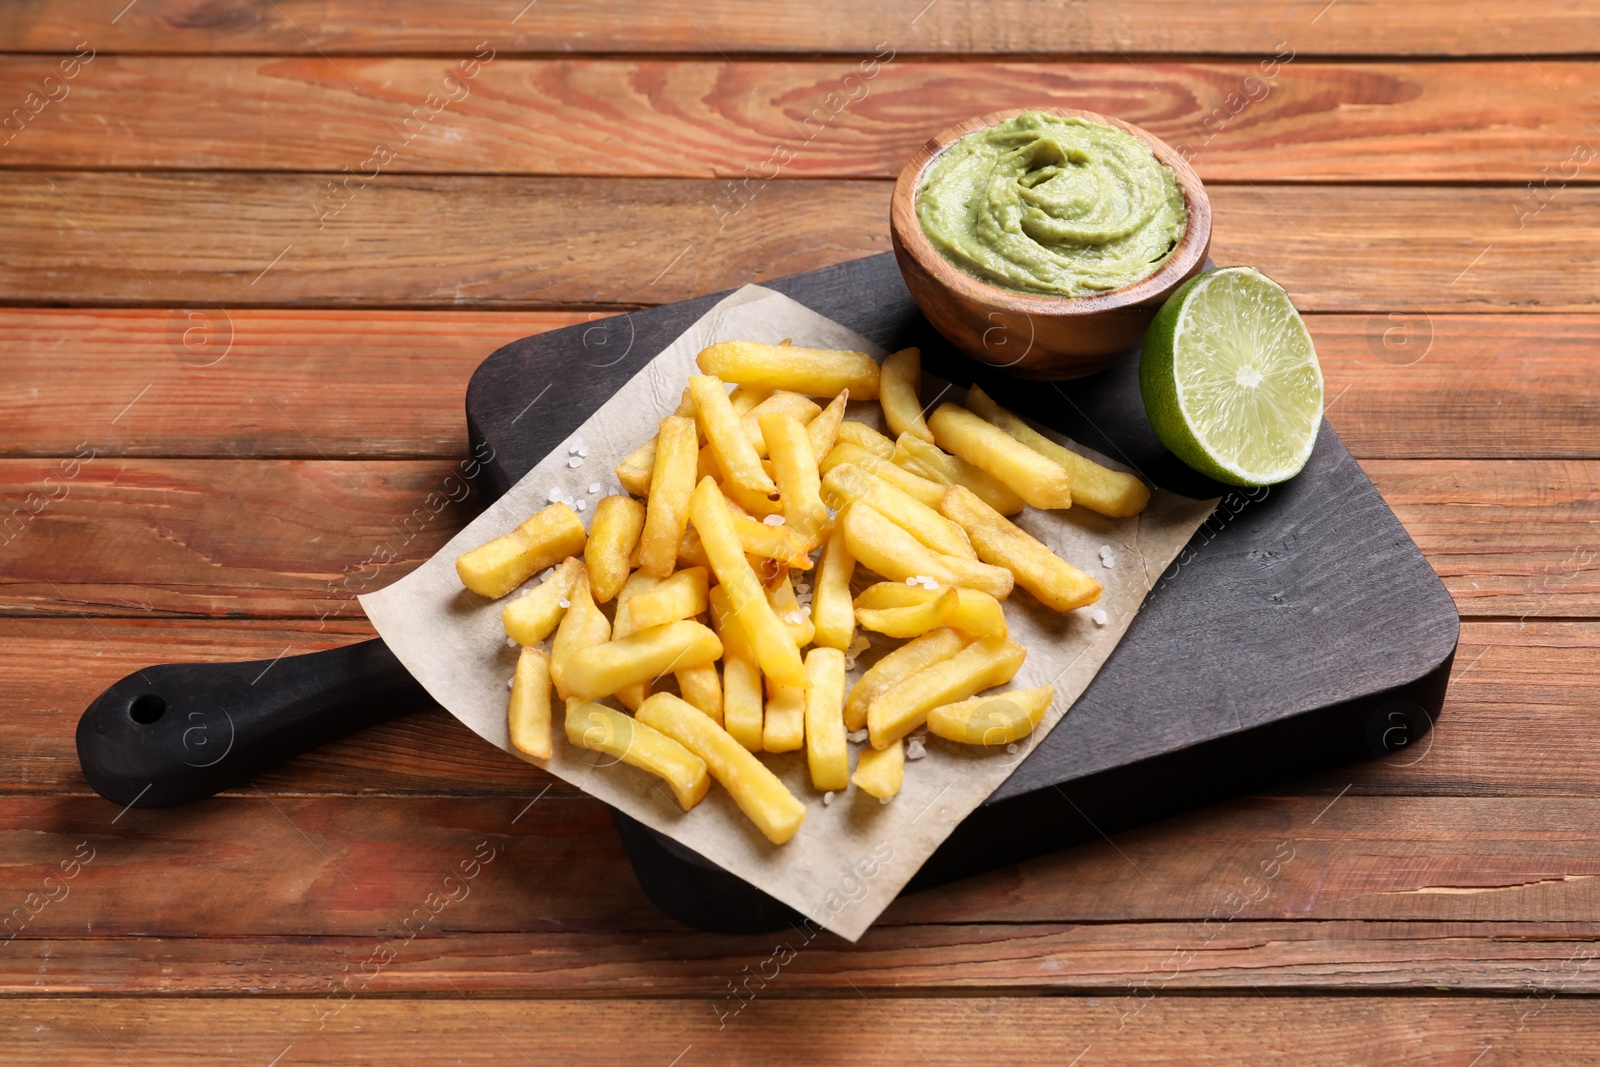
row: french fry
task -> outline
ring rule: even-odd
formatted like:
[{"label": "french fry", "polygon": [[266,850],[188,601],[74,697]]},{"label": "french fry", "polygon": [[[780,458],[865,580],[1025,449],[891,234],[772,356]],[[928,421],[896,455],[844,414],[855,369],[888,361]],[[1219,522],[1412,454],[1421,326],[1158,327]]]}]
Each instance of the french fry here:
[{"label": "french fry", "polygon": [[883,459],[890,459],[894,452],[894,441],[863,423],[851,421],[842,423],[837,432],[837,443],[850,443]]},{"label": "french fry", "polygon": [[805,427],[791,416],[783,413],[771,413],[761,417],[760,426],[771,453],[775,479],[781,495],[781,505],[786,529],[794,532],[802,539],[807,553],[819,544],[830,519],[821,497],[821,486],[816,457]]},{"label": "french fry", "polygon": [[1071,481],[1065,468],[1040,454],[965,408],[945,402],[938,407],[929,422],[935,441],[940,448],[984,471],[1013,491],[1027,503],[1041,509],[1064,509],[1071,506],[1073,499]]},{"label": "french fry", "polygon": [[708,793],[710,780],[705,761],[678,742],[653,727],[605,706],[590,702],[570,701],[567,708],[565,726],[568,741],[575,746],[611,755],[630,765],[662,778],[672,790],[681,808],[686,811],[692,809]]},{"label": "french fry", "polygon": [[563,602],[569,603],[574,583],[584,576],[584,564],[575,557],[569,557],[557,566],[548,578],[521,596],[507,601],[502,610],[502,623],[506,634],[523,646],[536,645],[555,631],[567,609]]},{"label": "french fry", "polygon": [[689,619],[705,611],[708,606],[708,575],[706,569],[697,567],[675,572],[648,590],[636,594],[627,602],[631,629],[636,631],[683,619]]},{"label": "french fry", "polygon": [[847,741],[842,712],[845,690],[845,665],[843,652],[830,648],[814,648],[807,655],[805,661],[809,685],[805,692],[805,738],[808,764],[813,788],[825,791],[847,789],[850,775]]},{"label": "french fry", "polygon": [[783,844],[793,837],[806,816],[806,806],[791,794],[777,777],[726,732],[697,710],[670,694],[659,693],[644,701],[636,715],[636,719],[673,739],[704,761],[708,771],[728,792],[740,808],[773,844]]},{"label": "french fry", "polygon": [[676,671],[675,676],[683,699],[709,717],[719,725],[724,725],[723,690],[721,681],[714,663]]},{"label": "french fry", "polygon": [[849,552],[843,531],[837,525],[828,537],[813,581],[812,620],[814,629],[813,640],[817,645],[843,650],[849,646],[855,635],[855,620],[850,588],[856,562]]},{"label": "french fry", "polygon": [[[762,388],[751,386],[737,386],[729,395],[730,404],[734,411],[742,420],[744,416],[771,396],[773,391]],[[692,409],[688,414],[693,415]]]},{"label": "french fry", "polygon": [[494,599],[505,595],[528,578],[568,557],[582,555],[587,538],[581,521],[571,506],[557,503],[546,507],[513,530],[461,555],[456,562],[457,573],[466,588],[482,596]]},{"label": "french fry", "polygon": [[856,502],[848,509],[841,524],[850,553],[862,565],[889,579],[901,581],[914,577],[926,576],[942,584],[976,589],[1002,600],[1010,594],[1013,584],[1012,574],[1004,568],[977,561],[935,553],[868,505]]},{"label": "french fry", "polygon": [[983,690],[1009,682],[1027,657],[1024,647],[1006,638],[986,638],[969,645],[950,659],[937,663],[898,683],[871,702],[868,710],[867,723],[873,748],[886,748],[922,725],[932,708],[963,700]]},{"label": "french fry", "polygon": [[520,651],[508,702],[508,731],[512,747],[524,755],[538,759],[549,759],[552,755],[551,732],[551,701],[550,656],[541,650],[525,647]]},{"label": "french fry", "polygon": [[823,501],[841,511],[846,504],[857,501],[865,503],[910,534],[928,548],[941,554],[969,559],[977,558],[964,530],[957,524],[939,514],[936,510],[888,483],[874,477],[852,464],[841,464],[830,469],[822,482]]},{"label": "french fry", "polygon": [[844,717],[847,729],[851,731],[860,729],[867,724],[869,707],[876,699],[902,681],[938,663],[951,659],[971,642],[954,630],[940,629],[918,637],[880,659],[860,677],[847,698]]},{"label": "french fry", "polygon": [[677,562],[680,569],[686,569],[697,566],[709,569],[709,559],[706,555],[697,531],[689,527],[685,532],[683,539],[680,543]]},{"label": "french fry", "polygon": [[657,449],[657,437],[652,437],[636,449],[614,468],[614,472],[621,486],[629,493],[635,496],[644,497],[648,495]]},{"label": "french fry", "polygon": [[596,506],[584,557],[593,596],[597,603],[607,603],[615,597],[628,576],[630,558],[638,543],[645,519],[646,506],[628,496],[612,495],[600,500]]},{"label": "french fry", "polygon": [[678,416],[671,416],[660,421],[657,454],[650,483],[646,520],[640,541],[639,558],[641,570],[664,579],[672,573],[688,520],[688,501],[694,487],[694,470],[698,452],[697,433],[694,421]]},{"label": "french fry", "polygon": [[621,639],[578,648],[568,657],[558,676],[570,696],[591,700],[614,694],[628,686],[651,682],[667,673],[711,663],[722,656],[722,645],[711,630],[698,622],[681,620],[660,626],[636,631]]},{"label": "french fry", "polygon": [[775,584],[766,587],[766,596],[774,612],[789,632],[797,648],[803,648],[814,639],[815,627],[808,614],[800,606],[789,575],[786,571]]},{"label": "french fry", "polygon": [[955,592],[956,604],[944,617],[944,624],[974,637],[1003,637],[1009,634],[1002,603],[986,593],[960,587],[932,589],[895,582],[884,582],[870,586],[854,600],[855,610],[899,609],[936,602],[948,592]]},{"label": "french fry", "polygon": [[1124,518],[1139,514],[1149,502],[1150,490],[1141,479],[1132,474],[1113,470],[1060,445],[1036,431],[1021,418],[997,404],[975,385],[968,393],[966,405],[970,410],[1034,451],[1063,467],[1067,471],[1075,504],[1109,517]]},{"label": "french fry", "polygon": [[726,588],[730,607],[748,638],[764,673],[784,684],[804,687],[806,679],[802,660],[789,632],[774,613],[735,533],[733,519],[715,482],[704,478],[694,490],[690,502],[690,514],[719,583]]},{"label": "french fry", "polygon": [[856,608],[856,618],[863,628],[898,638],[912,638],[946,625],[958,606],[958,589],[945,588],[935,599],[924,603],[882,608]]},{"label": "french fry", "polygon": [[970,489],[1002,514],[1009,515],[1019,513],[1025,505],[1024,500],[1011,489],[989,474],[921,439],[903,434],[897,441],[892,462],[926,478],[947,485],[963,485]]},{"label": "french fry", "polygon": [[[842,440],[819,463],[819,471],[825,475],[842,464],[850,464],[887,483],[926,506],[937,509],[947,485],[920,476],[881,457],[858,445]],[[845,422],[845,426],[858,424]]]},{"label": "french fry", "polygon": [[927,714],[928,732],[945,739],[964,744],[993,746],[1010,744],[1026,736],[1037,727],[1054,696],[1053,686],[1048,684],[1040,687],[991,694],[936,707]]},{"label": "french fry", "polygon": [[[612,640],[619,640],[635,631],[628,605],[633,596],[646,592],[658,585],[660,580],[641,571],[635,571],[624,584],[616,599],[612,636]],[[652,693],[651,684],[647,682],[631,685],[620,689],[613,695],[630,710],[636,710],[640,703]]]},{"label": "french fry", "polygon": [[880,400],[886,423],[893,435],[909,433],[930,443],[935,439],[924,419],[920,397],[921,368],[919,348],[910,347],[891,354],[882,364],[880,380]]},{"label": "french fry", "polygon": [[870,795],[884,800],[897,794],[902,786],[905,760],[903,743],[898,741],[881,750],[868,746],[860,751],[855,772],[851,778],[851,782]]},{"label": "french fry", "polygon": [[734,514],[732,518],[735,533],[746,554],[776,560],[788,567],[805,570],[813,566],[808,554],[809,548],[804,537],[785,523],[781,525],[768,525],[747,516]]},{"label": "french fry", "polygon": [[715,633],[723,644],[725,657],[736,657],[756,661],[755,652],[740,620],[734,613],[726,587],[720,585],[711,587],[708,595],[710,619]]},{"label": "french fry", "polygon": [[608,642],[612,636],[610,623],[594,602],[590,593],[588,580],[585,574],[575,585],[570,595],[570,604],[556,632],[551,649],[551,678],[560,697],[564,700],[571,694],[564,681],[565,667],[577,649]]},{"label": "french fry", "polygon": [[804,747],[806,690],[798,687],[782,686],[769,686],[769,693],[764,713],[763,742],[764,751],[775,753],[797,751]]},{"label": "french fry", "polygon": [[843,421],[849,397],[849,390],[844,390],[825,407],[820,414],[806,423],[807,434],[810,440],[814,457],[823,457],[834,447],[839,429]]},{"label": "french fry", "polygon": [[695,375],[688,380],[696,406],[698,424],[725,478],[751,493],[773,496],[778,490],[761,465],[760,458],[750,440],[742,430],[739,418],[734,412],[720,380],[709,375]]},{"label": "french fry", "polygon": [[741,419],[741,426],[760,457],[769,456],[769,449],[760,426],[760,419],[769,414],[785,413],[790,415],[803,425],[809,425],[818,416],[822,409],[809,398],[798,393],[779,391],[772,394],[760,404],[750,409]]},{"label": "french fry", "polygon": [[723,700],[724,726],[731,736],[750,752],[763,751],[763,728],[764,722],[762,681],[759,668],[753,660],[727,653],[725,643],[723,678]]},{"label": "french fry", "polygon": [[715,376],[724,381],[801,393],[809,396],[832,397],[847,388],[860,401],[878,397],[880,371],[877,362],[864,353],[844,350],[829,350],[765,344],[747,341],[730,341],[713,345],[700,351],[696,362],[702,373]]},{"label": "french fry", "polygon": [[963,526],[982,561],[1006,568],[1013,574],[1017,582],[1043,603],[1061,613],[1095,602],[1103,591],[1100,583],[1054,554],[1043,544],[1005,518],[964,487],[954,486],[947,490],[940,508],[942,514]]}]

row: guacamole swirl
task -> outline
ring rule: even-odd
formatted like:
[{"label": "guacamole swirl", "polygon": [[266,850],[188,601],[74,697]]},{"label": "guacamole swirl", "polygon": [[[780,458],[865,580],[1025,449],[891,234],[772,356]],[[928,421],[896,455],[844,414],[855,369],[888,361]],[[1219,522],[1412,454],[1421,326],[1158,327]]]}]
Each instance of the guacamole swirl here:
[{"label": "guacamole swirl", "polygon": [[1034,111],[965,136],[936,158],[917,193],[916,210],[922,229],[941,253],[968,273],[997,286],[1026,293],[1059,296],[1083,296],[1117,289],[1147,278],[1170,256],[1188,225],[1187,207],[1174,175],[1138,137],[1111,126]]}]

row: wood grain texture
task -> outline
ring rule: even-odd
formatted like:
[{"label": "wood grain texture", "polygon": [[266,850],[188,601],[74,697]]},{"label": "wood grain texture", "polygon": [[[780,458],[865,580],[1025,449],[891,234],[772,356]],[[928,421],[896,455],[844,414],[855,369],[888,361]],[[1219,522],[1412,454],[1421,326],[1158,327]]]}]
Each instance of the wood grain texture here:
[{"label": "wood grain texture", "polygon": [[[672,929],[644,932],[455,932],[412,939],[361,937],[112,938],[17,939],[0,958],[0,990],[9,995],[328,996],[381,945],[396,953],[372,988],[388,996],[475,995],[610,999],[662,995],[710,1000],[714,1009],[744,1020],[740,1000],[853,993],[850,986],[896,996],[951,993],[1021,996],[1045,993],[1105,993],[1113,1012],[1141,1019],[1140,1005],[1159,993],[1271,990],[1469,992],[1527,996],[1522,1007],[1536,1017],[1549,999],[1533,991],[1583,996],[1600,991],[1591,923],[1241,921],[1201,928],[1192,923],[988,924],[977,914],[970,923],[877,927],[855,945],[804,929],[745,938]],[[794,953],[775,978],[771,958],[781,947]]]},{"label": "wood grain texture", "polygon": [[[1333,794],[1348,787],[1353,795],[1470,796],[1571,796],[1600,794],[1600,741],[1594,736],[1592,707],[1600,701],[1600,624],[1535,618],[1525,622],[1465,624],[1445,706],[1432,734],[1385,759],[1335,767],[1315,776],[1284,782],[1273,791],[1284,795]],[[0,674],[9,684],[0,695],[0,748],[11,757],[0,765],[0,794],[88,796],[74,748],[72,729],[82,711],[110,682],[152,663],[262,659],[313,652],[374,635],[364,618],[350,617],[314,622],[78,618],[0,620]],[[493,749],[442,710],[400,718],[315,750],[261,776],[232,795],[341,796],[401,795],[521,797],[551,787],[551,796],[572,795],[573,788]]]},{"label": "wood grain texture", "polygon": [[0,35],[7,51],[69,52],[87,37],[107,52],[316,54],[469,52],[486,40],[502,52],[598,53],[635,51],[677,53],[869,52],[885,40],[903,53],[1107,55],[1136,52],[1265,55],[1287,39],[1303,54],[1406,55],[1528,55],[1584,53],[1600,31],[1600,10],[1589,0],[1549,9],[1502,0],[1477,0],[1469,13],[1448,0],[1425,0],[1400,6],[1373,0],[1344,0],[1333,7],[1276,0],[1238,0],[1205,8],[1175,0],[1129,5],[1100,0],[1064,7],[1007,2],[901,0],[868,6],[837,0],[766,5],[757,13],[735,0],[702,0],[690,10],[668,0],[544,0],[532,9],[477,0],[443,6],[412,0],[391,4],[380,23],[357,0],[282,0],[266,9],[245,0],[145,0],[119,16],[88,0],[26,0],[6,5]]},{"label": "wood grain texture", "polygon": [[[171,809],[120,809],[97,797],[0,797],[0,837],[8,843],[0,883],[8,909],[24,907],[9,931],[32,939],[101,936],[371,936],[400,924],[432,892],[455,894],[448,907],[432,902],[431,931],[652,930],[680,928],[646,901],[631,871],[605,805],[588,797],[522,797],[270,797],[258,793]],[[1600,902],[1600,800],[1578,797],[1376,797],[1327,795],[1240,798],[1165,820],[896,900],[875,926],[984,923],[1284,920],[1447,921],[1592,923]],[[40,907],[27,899],[54,872],[82,846],[83,863],[62,906]],[[443,880],[480,851],[483,867],[467,894]]]},{"label": "wood grain texture", "polygon": [[[1151,131],[1185,154],[1207,181],[1454,181],[1539,182],[1546,166],[1558,180],[1593,181],[1581,163],[1563,168],[1577,145],[1592,139],[1600,75],[1592,64],[1562,61],[1443,64],[1326,63],[1297,59],[1290,45],[1262,59],[1204,63],[1125,61],[1026,63],[898,61],[861,68],[860,61],[710,60],[495,60],[470,79],[441,80],[458,67],[455,58],[342,58],[334,70],[324,58],[98,56],[48,107],[0,147],[0,167],[359,172],[380,142],[395,149],[382,171],[672,177],[892,178],[927,138],[976,114],[1035,105],[1079,109],[1117,116]],[[26,89],[59,72],[54,57],[0,57],[0,84]],[[449,103],[417,112],[430,94],[444,94]]]},{"label": "wood grain texture", "polygon": [[[66,457],[83,441],[107,455],[223,457],[293,456],[341,459],[418,456],[461,457],[468,451],[460,404],[471,371],[497,346],[530,334],[598,319],[600,312],[380,311],[0,308],[0,347],[7,352],[8,374],[0,386],[0,454]],[[1598,458],[1600,451],[1592,427],[1600,421],[1600,381],[1593,354],[1600,345],[1600,316],[1450,315],[1400,311],[1382,315],[1308,315],[1324,373],[1330,420],[1357,458]]]},{"label": "wood grain texture", "polygon": [[[673,301],[887,250],[887,183],[827,180],[740,185],[710,180],[383,176],[353,193],[337,216],[318,220],[328,178],[313,175],[30,172],[0,173],[0,228],[11,237],[11,252],[0,265],[0,302],[252,306],[614,307]],[[1585,311],[1600,305],[1589,276],[1600,263],[1600,189],[1566,188],[1533,220],[1517,216],[1525,188],[1216,186],[1210,190],[1215,216],[1214,260],[1253,264],[1286,286],[1301,307],[1311,311]]]},{"label": "wood grain texture", "polygon": [[[0,577],[0,613],[341,618],[360,613],[354,597],[408,574],[470,520],[479,508],[463,480],[463,461],[171,460],[95,456],[86,463],[71,459],[0,459],[0,547],[6,566]],[[1469,616],[1600,616],[1600,548],[1593,531],[1600,518],[1600,461],[1368,460],[1363,466]]]}]

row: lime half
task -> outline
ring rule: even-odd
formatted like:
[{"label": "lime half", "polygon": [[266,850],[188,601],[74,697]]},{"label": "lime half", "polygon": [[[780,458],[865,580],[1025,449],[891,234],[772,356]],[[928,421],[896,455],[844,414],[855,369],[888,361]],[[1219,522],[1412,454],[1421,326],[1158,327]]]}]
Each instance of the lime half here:
[{"label": "lime half", "polygon": [[1163,443],[1189,466],[1223,483],[1245,486],[1278,484],[1298,474],[1310,458],[1323,415],[1323,382],[1312,339],[1284,289],[1251,267],[1227,267],[1200,274],[1180,287],[1160,309],[1145,338],[1140,365],[1141,392],[1149,420]]}]

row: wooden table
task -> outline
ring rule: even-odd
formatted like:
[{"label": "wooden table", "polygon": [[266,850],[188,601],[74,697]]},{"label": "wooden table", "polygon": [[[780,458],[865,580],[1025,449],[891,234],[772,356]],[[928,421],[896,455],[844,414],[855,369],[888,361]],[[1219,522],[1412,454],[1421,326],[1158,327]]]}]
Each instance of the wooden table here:
[{"label": "wooden table", "polygon": [[[720,0],[394,0],[15,0],[0,18],[0,417],[1,911],[0,1061],[156,1064],[531,1063],[1396,1063],[1482,1065],[1592,1061],[1600,1024],[1600,798],[1600,519],[1597,92],[1600,2],[1532,6],[1508,0],[989,3],[829,0],[779,6]],[[1125,117],[1188,149],[1214,197],[1216,260],[1255,264],[1285,284],[1307,314],[1325,365],[1331,420],[1453,592],[1464,622],[1451,693],[1432,740],[1387,761],[1351,766],[897,902],[863,940],[706,936],[669,922],[641,896],[602,806],[489,749],[442,712],[417,715],[307,756],[221,798],[176,811],[118,810],[87,790],[74,758],[76,716],[109,681],[152,661],[289,656],[370,635],[353,595],[406,573],[475,512],[459,488],[466,379],[487,352],[515,337],[885,250],[890,180],[925,136],[972,113],[1035,103],[1088,108]]]}]

